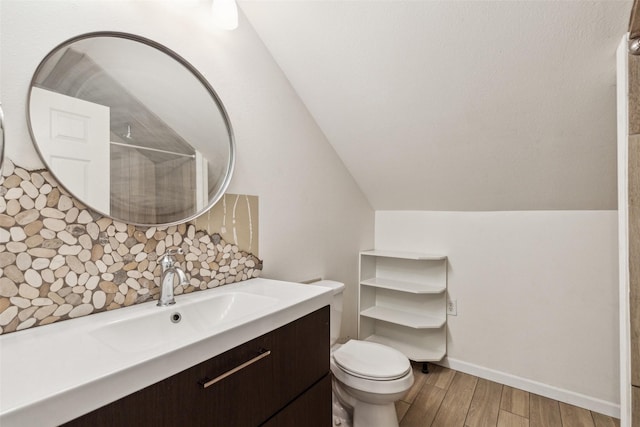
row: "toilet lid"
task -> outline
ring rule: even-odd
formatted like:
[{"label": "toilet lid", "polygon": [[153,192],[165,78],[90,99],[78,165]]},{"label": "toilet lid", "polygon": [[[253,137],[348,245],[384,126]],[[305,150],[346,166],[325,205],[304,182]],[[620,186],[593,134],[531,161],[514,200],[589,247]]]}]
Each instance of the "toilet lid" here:
[{"label": "toilet lid", "polygon": [[390,380],[399,378],[407,374],[411,368],[409,361],[404,354],[390,347],[380,344],[366,341],[350,340],[333,353],[334,360],[339,367],[350,374],[363,378],[382,380]]}]

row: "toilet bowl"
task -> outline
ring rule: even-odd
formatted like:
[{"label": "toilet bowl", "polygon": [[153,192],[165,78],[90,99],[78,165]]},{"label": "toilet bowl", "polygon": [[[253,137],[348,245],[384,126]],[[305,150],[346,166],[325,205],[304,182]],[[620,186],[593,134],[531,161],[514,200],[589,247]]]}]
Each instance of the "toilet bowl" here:
[{"label": "toilet bowl", "polygon": [[[331,345],[330,368],[333,375],[334,425],[349,426],[352,422],[354,427],[398,427],[395,404],[409,389],[413,383],[414,379],[410,363],[406,356],[393,348],[378,343],[356,340],[350,340],[341,346],[335,344],[339,335],[342,311],[342,295],[344,284],[332,281],[320,281],[312,284],[332,288],[334,293],[331,305]],[[346,419],[345,414],[351,416],[352,420]]]},{"label": "toilet bowl", "polygon": [[404,396],[413,383],[414,379],[412,370],[408,359],[400,352],[387,346],[371,342],[351,340],[331,353],[330,367],[335,380],[334,389],[339,401],[351,409],[354,427],[393,427],[398,425],[395,407],[395,402]]}]

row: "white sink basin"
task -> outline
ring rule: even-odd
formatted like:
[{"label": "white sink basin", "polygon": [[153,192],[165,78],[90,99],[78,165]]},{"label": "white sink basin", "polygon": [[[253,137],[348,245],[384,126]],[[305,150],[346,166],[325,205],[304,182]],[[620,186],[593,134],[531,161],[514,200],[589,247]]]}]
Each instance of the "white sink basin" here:
[{"label": "white sink basin", "polygon": [[205,332],[219,328],[230,322],[252,315],[254,313],[265,310],[279,302],[277,298],[240,292],[233,292],[226,294],[216,296],[207,300],[198,301],[187,305],[183,308],[179,309],[177,313],[180,313],[189,320],[193,321],[195,327],[200,330]]},{"label": "white sink basin", "polygon": [[[0,336],[0,423],[1,427],[26,426],[52,426],[61,424],[184,370],[273,330],[329,304],[332,296],[329,288],[258,278],[213,289],[177,296],[175,305],[160,308],[151,302],[29,329]],[[180,321],[173,323],[171,318],[178,313]]]},{"label": "white sink basin", "polygon": [[195,333],[213,331],[244,317],[260,311],[264,311],[278,302],[276,298],[242,292],[229,292],[221,294],[197,295],[202,297],[197,300],[148,310],[136,316],[115,320],[100,326],[90,333],[96,339],[119,351],[133,353],[188,341]]}]

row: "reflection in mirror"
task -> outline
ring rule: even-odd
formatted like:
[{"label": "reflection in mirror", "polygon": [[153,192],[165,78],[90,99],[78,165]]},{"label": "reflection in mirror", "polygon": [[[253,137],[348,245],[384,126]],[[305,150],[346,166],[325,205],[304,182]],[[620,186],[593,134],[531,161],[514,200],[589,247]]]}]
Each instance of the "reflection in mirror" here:
[{"label": "reflection in mirror", "polygon": [[4,162],[4,117],[1,102],[0,105],[0,174],[2,171],[2,166]]},{"label": "reflection in mirror", "polygon": [[32,136],[43,161],[61,184],[78,199],[100,213],[130,224],[144,225],[173,224],[191,219],[209,209],[223,194],[230,180],[234,161],[234,144],[232,131],[225,109],[214,91],[198,71],[176,54],[164,47],[144,38],[122,33],[93,33],[74,38],[55,48],[40,64],[33,78],[29,98],[29,125]]}]

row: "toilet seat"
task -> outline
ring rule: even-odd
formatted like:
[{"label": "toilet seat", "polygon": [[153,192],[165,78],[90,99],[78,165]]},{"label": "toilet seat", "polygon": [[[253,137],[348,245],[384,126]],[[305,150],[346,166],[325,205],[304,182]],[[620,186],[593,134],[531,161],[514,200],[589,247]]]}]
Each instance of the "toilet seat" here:
[{"label": "toilet seat", "polygon": [[394,349],[387,346],[372,342],[354,340],[350,340],[339,348],[334,351],[332,357],[335,362],[336,366],[348,374],[356,377],[374,381],[389,381],[398,379],[407,375],[411,370],[411,366],[408,360],[404,354]]}]

